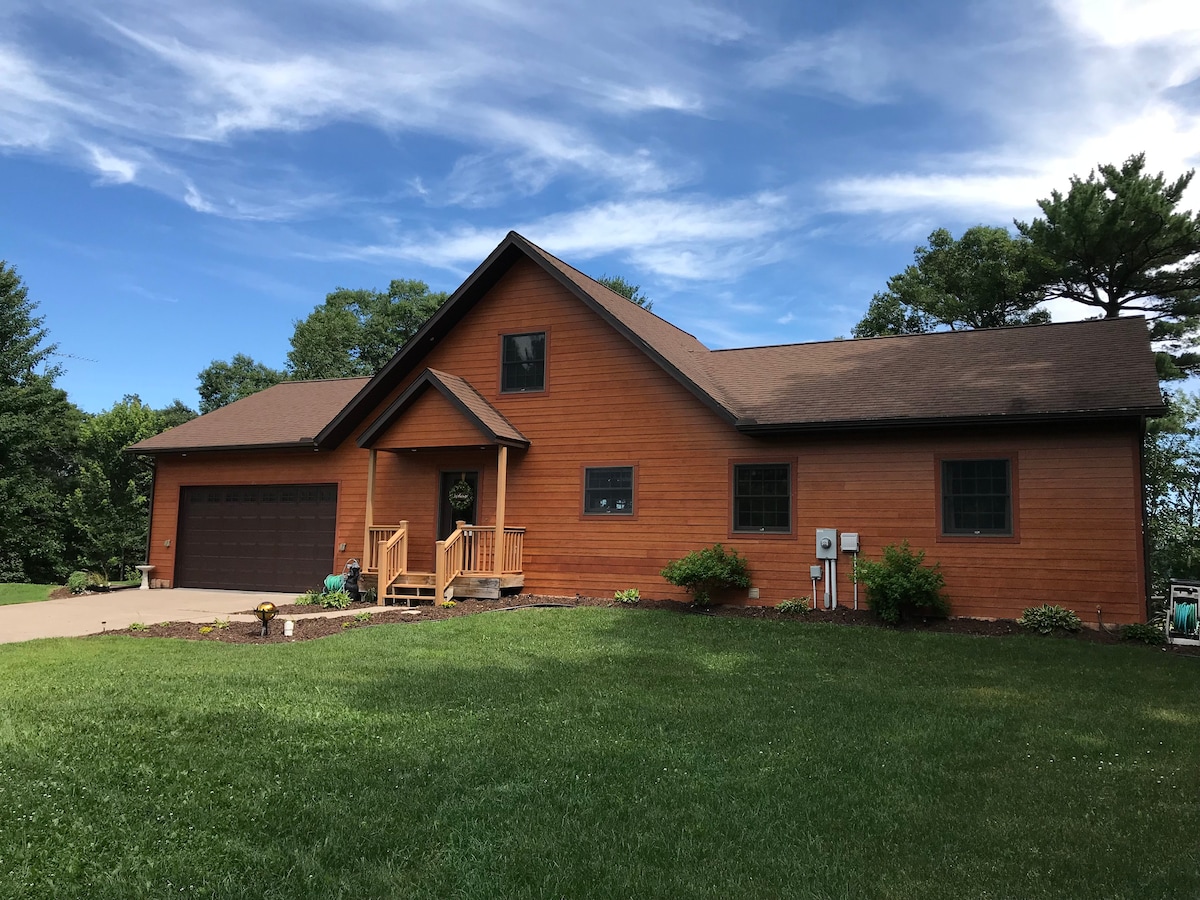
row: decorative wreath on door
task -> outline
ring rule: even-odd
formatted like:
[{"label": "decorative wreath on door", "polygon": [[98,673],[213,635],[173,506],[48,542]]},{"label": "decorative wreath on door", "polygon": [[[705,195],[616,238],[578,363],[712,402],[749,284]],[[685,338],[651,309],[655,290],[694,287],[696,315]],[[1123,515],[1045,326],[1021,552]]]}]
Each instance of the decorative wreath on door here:
[{"label": "decorative wreath on door", "polygon": [[462,512],[468,510],[474,501],[474,491],[469,483],[465,479],[461,479],[450,487],[448,495],[449,502],[453,510],[457,512]]}]

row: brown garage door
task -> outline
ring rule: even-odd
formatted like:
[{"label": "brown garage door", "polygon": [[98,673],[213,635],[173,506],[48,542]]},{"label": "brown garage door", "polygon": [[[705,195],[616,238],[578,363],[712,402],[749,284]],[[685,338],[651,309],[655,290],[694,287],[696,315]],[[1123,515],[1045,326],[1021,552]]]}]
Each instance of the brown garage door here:
[{"label": "brown garage door", "polygon": [[182,487],[176,561],[176,584],[181,587],[277,591],[301,591],[319,587],[333,566],[337,497],[336,484],[286,485],[198,487]]}]

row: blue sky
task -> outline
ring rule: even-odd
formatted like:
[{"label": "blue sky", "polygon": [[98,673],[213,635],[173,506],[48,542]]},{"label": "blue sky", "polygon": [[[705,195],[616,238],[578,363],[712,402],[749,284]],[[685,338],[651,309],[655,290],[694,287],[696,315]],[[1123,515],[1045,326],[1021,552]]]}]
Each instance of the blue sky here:
[{"label": "blue sky", "polygon": [[[847,336],[869,301],[933,228],[1007,223],[1036,214],[1035,200],[1095,166],[1145,150],[1151,167],[1174,176],[1200,162],[1200,5],[1168,0],[1003,0],[999,2],[790,2],[451,0],[343,0],[337,3],[141,0],[57,0],[56,4],[10,0],[0,10],[0,257],[17,266],[63,355],[62,385],[82,408],[96,412],[131,392],[158,406],[177,398],[195,407],[196,372],[239,351],[282,367],[292,326],[337,286],[383,288],[392,277],[422,278],[436,289],[453,290],[511,228],[592,275],[619,274],[641,285],[662,315],[716,348]],[[1056,320],[1082,314],[1055,307]]]}]

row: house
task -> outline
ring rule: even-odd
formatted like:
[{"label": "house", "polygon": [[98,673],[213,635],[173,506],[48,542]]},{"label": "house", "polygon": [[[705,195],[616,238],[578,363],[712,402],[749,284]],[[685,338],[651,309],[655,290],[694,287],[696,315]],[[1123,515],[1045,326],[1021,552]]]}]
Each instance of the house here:
[{"label": "house", "polygon": [[[492,595],[509,587],[547,594],[603,595],[633,586],[649,597],[685,598],[659,575],[666,561],[719,541],[748,557],[754,588],[728,600],[767,604],[810,593],[819,527],[857,534],[863,556],[876,559],[884,545],[905,540],[941,563],[955,614],[1010,618],[1031,604],[1061,603],[1091,620],[1100,606],[1107,622],[1143,621],[1146,595],[1141,448],[1144,419],[1164,410],[1144,321],[1129,319],[712,351],[681,330],[611,291],[512,232],[375,377],[281,384],[132,446],[156,465],[149,550],[155,585],[302,591],[357,557],[391,600]],[[841,604],[852,601],[852,566],[841,552],[835,580]]]}]

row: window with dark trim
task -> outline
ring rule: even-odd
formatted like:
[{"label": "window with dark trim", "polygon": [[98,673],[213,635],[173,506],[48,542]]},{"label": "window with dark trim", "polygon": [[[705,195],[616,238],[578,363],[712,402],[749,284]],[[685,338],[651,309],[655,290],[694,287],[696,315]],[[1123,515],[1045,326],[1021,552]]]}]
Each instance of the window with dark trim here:
[{"label": "window with dark trim", "polygon": [[585,469],[584,510],[585,515],[633,515],[633,487],[634,475],[632,466],[598,467]]},{"label": "window with dark trim", "polygon": [[733,467],[733,528],[734,532],[788,533],[791,529],[791,487],[790,464],[740,464]]},{"label": "window with dark trim", "polygon": [[998,459],[943,460],[941,473],[942,530],[945,535],[1011,536],[1013,532],[1012,497],[1012,466],[1010,458]]},{"label": "window with dark trim", "polygon": [[507,393],[544,391],[545,385],[546,333],[542,332],[504,335],[502,345],[501,391]]}]

